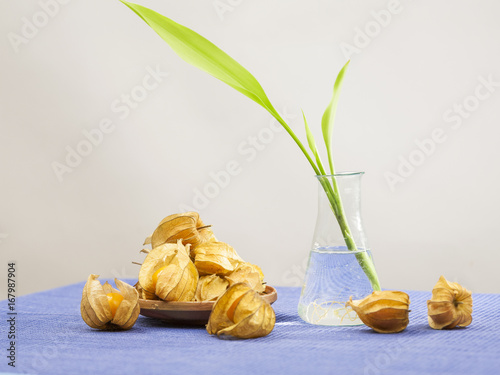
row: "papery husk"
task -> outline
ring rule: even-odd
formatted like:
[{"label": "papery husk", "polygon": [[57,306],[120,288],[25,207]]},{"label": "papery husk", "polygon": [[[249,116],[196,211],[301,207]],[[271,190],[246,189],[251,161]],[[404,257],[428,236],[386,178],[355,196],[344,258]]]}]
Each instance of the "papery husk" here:
[{"label": "papery husk", "polygon": [[144,244],[151,244],[152,249],[165,243],[176,243],[178,239],[182,240],[183,244],[190,244],[194,247],[204,242],[217,241],[210,227],[205,225],[197,212],[188,212],[184,213],[170,215],[163,219],[151,236],[147,237]]},{"label": "papery husk", "polygon": [[257,266],[246,262],[240,262],[232,272],[224,277],[229,283],[230,286],[242,282],[248,284],[251,288],[260,293],[264,292],[265,286],[263,283],[264,276],[261,269]]},{"label": "papery husk", "polygon": [[202,221],[201,223],[202,224],[198,226],[198,228],[202,228],[198,230],[200,237],[200,241],[198,244],[194,245],[193,244],[193,248],[203,243],[208,242],[217,242],[217,239],[214,234],[211,228],[212,227],[205,226]]},{"label": "papery husk", "polygon": [[273,329],[275,324],[275,313],[271,306],[258,293],[245,283],[237,283],[230,287],[217,301],[210,316],[207,328],[208,334],[216,334],[219,338],[229,337],[246,339],[260,337],[268,335]]},{"label": "papery husk", "polygon": [[197,223],[200,216],[194,212],[187,212],[189,213],[171,215],[163,219],[151,236],[151,246],[154,248],[165,243],[176,243],[179,239],[183,241],[183,243],[198,244],[200,240],[197,228]]},{"label": "papery husk", "polygon": [[395,333],[403,331],[407,326],[409,322],[409,306],[410,302],[409,297],[406,293],[398,291],[374,291],[372,294],[361,300],[352,301],[352,296],[346,304],[354,310],[363,323],[376,331],[380,333]]},{"label": "papery husk", "polygon": [[168,301],[192,301],[194,298],[197,286],[199,276],[196,268],[189,258],[188,258],[186,263],[175,261],[169,264],[165,270],[160,275],[157,282],[155,294],[161,299]]},{"label": "papery husk", "polygon": [[[107,281],[103,286],[97,279],[100,275],[91,274],[88,279],[85,285],[82,293],[81,308],[81,315],[86,324],[93,328],[105,330],[110,330],[121,329],[126,330],[131,328],[135,323],[138,317],[140,310],[138,300],[140,295],[135,288],[115,278],[115,283],[118,289],[113,288]],[[113,318],[111,310],[106,293],[117,293],[122,294],[123,298]]]},{"label": "papery husk", "polygon": [[120,291],[112,287],[113,286],[106,281],[103,285],[102,283],[102,287],[105,294],[113,293],[117,293],[120,294]]},{"label": "papery husk", "polygon": [[264,283],[264,275],[262,269],[257,265],[246,262],[245,263],[251,266],[259,275],[261,282]]},{"label": "papery husk", "polygon": [[152,276],[156,271],[158,269],[169,264],[172,259],[180,252],[185,254],[188,252],[181,243],[177,243],[173,244],[164,244],[153,249],[148,253],[141,266],[138,279],[142,289],[149,294],[155,294],[155,287],[152,280]]},{"label": "papery husk", "polygon": [[186,212],[184,213],[170,215],[164,218],[159,224],[151,236],[147,237],[144,242],[144,245],[151,245],[153,249],[165,243],[176,243],[178,239],[182,240],[184,244],[190,244],[194,247],[202,243],[207,242],[218,241],[209,225],[205,225],[197,212]]},{"label": "papery husk", "polygon": [[457,327],[464,327],[470,325],[472,321],[472,314],[473,308],[471,292],[457,283],[447,281],[442,275],[433,289],[431,300],[427,300],[428,312],[428,321],[431,328],[436,329],[451,329]]},{"label": "papery husk", "polygon": [[156,294],[148,292],[142,289],[142,290],[140,295],[142,299],[149,300],[158,300],[159,298]]},{"label": "papery husk", "polygon": [[[189,256],[190,243],[184,246],[179,238],[176,244],[164,244],[154,248],[149,252],[141,266],[139,274],[139,283],[142,289],[143,296],[147,299],[153,299],[154,295],[166,301],[189,301],[193,300],[196,289],[199,275]],[[153,276],[159,269],[166,267],[159,275],[156,284],[153,282]]]},{"label": "papery husk", "polygon": [[194,247],[191,252],[191,256],[194,260],[195,265],[201,275],[217,274],[222,275],[227,275],[232,272],[239,263],[244,261],[241,258],[231,246],[223,242],[206,242]]},{"label": "papery husk", "polygon": [[141,286],[139,282],[137,282],[134,286],[134,288],[138,291],[140,299],[153,300],[157,300],[160,298],[153,293],[148,292],[144,290]]},{"label": "papery husk", "polygon": [[199,279],[195,295],[195,301],[210,301],[215,300],[225,292],[229,286],[229,282],[221,277],[217,275],[208,275],[202,276]]}]

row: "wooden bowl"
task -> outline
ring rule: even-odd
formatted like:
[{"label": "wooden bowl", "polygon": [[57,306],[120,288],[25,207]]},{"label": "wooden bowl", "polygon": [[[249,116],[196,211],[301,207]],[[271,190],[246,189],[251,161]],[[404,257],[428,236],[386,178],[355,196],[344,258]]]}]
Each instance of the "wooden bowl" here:
[{"label": "wooden bowl", "polygon": [[[215,301],[198,302],[170,302],[159,300],[151,300],[139,299],[140,310],[140,314],[147,317],[158,319],[171,323],[195,325],[204,325],[208,323],[209,317],[213,307],[215,305]],[[267,286],[262,296],[270,304],[274,303],[277,299],[277,291],[272,286]]]}]

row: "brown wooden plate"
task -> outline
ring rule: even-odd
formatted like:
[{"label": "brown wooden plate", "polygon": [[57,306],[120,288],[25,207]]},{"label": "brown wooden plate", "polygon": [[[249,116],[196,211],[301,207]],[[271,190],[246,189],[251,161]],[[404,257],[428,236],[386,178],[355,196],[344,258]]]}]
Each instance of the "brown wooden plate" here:
[{"label": "brown wooden plate", "polygon": [[[208,323],[209,317],[213,307],[215,305],[215,301],[198,302],[170,302],[159,300],[151,300],[139,299],[140,310],[140,314],[144,316],[162,320],[171,323],[195,325],[204,325]],[[277,299],[277,293],[276,289],[267,285],[262,297],[270,304],[274,303]]]}]

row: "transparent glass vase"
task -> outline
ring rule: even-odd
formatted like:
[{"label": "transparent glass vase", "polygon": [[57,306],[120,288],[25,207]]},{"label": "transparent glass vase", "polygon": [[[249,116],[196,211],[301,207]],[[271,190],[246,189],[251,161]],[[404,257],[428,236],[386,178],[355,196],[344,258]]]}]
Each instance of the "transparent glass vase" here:
[{"label": "transparent glass vase", "polygon": [[345,326],[362,324],[356,313],[351,309],[344,306],[351,296],[355,299],[362,299],[371,293],[374,289],[379,289],[378,280],[362,223],[360,203],[361,195],[361,179],[363,172],[337,174],[329,176],[317,176],[319,188],[318,213],[312,246],[298,308],[299,315],[306,322],[319,325]]}]

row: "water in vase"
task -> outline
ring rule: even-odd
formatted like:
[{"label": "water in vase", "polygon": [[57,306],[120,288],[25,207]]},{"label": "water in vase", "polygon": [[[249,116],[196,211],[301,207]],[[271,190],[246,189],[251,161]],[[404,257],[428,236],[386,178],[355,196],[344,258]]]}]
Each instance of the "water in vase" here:
[{"label": "water in vase", "polygon": [[363,324],[354,311],[345,307],[345,303],[351,295],[354,300],[363,298],[372,292],[372,287],[369,280],[360,266],[358,259],[355,255],[366,250],[350,251],[345,247],[340,246],[336,247],[318,247],[311,250],[306,274],[298,308],[299,314],[306,322],[319,325],[325,325],[346,326]]}]

